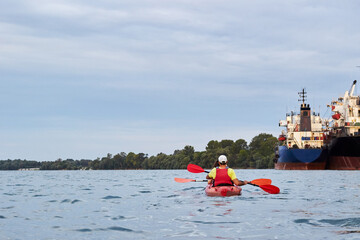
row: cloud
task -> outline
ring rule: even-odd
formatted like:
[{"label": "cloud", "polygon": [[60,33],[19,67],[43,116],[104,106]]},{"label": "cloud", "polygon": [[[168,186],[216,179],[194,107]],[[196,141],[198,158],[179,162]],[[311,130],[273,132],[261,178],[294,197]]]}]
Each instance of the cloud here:
[{"label": "cloud", "polygon": [[108,72],[115,74],[126,72],[172,73],[189,72],[197,74],[210,75],[220,72],[226,76],[240,76],[245,72],[258,71],[259,66],[263,69],[273,69],[277,71],[283,68],[306,69],[327,64],[331,69],[336,60],[341,52],[340,41],[355,41],[345,46],[354,46],[357,37],[344,37],[341,27],[333,27],[328,31],[331,15],[343,15],[343,9],[333,4],[327,6],[305,3],[285,3],[271,4],[266,2],[254,3],[242,2],[238,3],[220,4],[215,1],[210,4],[193,4],[176,1],[172,3],[157,0],[152,6],[146,2],[136,3],[126,2],[122,5],[109,1],[100,6],[82,1],[71,2],[67,1],[24,1],[27,11],[16,11],[23,16],[18,19],[10,14],[5,14],[5,18],[16,30],[3,32],[9,41],[2,53],[3,61],[14,67],[17,62],[12,62],[10,56],[14,59],[23,59],[24,66],[44,66],[48,72],[60,70],[77,73],[88,72],[92,74]]}]

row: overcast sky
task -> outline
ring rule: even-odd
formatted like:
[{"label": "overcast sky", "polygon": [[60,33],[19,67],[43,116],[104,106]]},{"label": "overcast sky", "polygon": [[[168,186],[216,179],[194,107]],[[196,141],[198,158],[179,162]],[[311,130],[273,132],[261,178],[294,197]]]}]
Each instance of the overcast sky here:
[{"label": "overcast sky", "polygon": [[316,1],[304,0],[300,1],[182,0],[125,0],[121,1],[109,0],[16,0],[18,1],[0,1],[0,159],[22,159],[44,161],[53,161],[59,158],[91,159],[121,152],[145,153],[152,155],[162,152],[168,154],[187,145],[194,146],[196,151],[203,151],[210,140],[244,139],[250,142],[253,137],[262,132],[278,135],[282,129],[278,127],[279,120],[284,119],[287,111],[298,110],[298,93],[304,86],[308,93],[308,101],[314,109],[329,117],[326,105],[349,89],[354,78],[360,80],[360,37],[360,1]]}]

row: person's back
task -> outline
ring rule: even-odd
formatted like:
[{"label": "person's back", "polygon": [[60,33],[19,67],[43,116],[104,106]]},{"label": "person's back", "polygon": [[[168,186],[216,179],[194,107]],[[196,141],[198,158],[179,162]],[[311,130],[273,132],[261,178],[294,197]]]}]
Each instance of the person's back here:
[{"label": "person's back", "polygon": [[213,181],[213,185],[216,186],[221,186],[232,185],[234,184],[239,186],[244,185],[248,183],[247,181],[239,181],[237,178],[235,173],[233,169],[228,167],[227,164],[227,158],[225,155],[221,155],[218,159],[219,166],[215,168],[214,167],[206,177],[208,179],[212,179]]},{"label": "person's back", "polygon": [[231,178],[228,173],[229,169],[228,167],[224,168],[222,168],[218,167],[217,169],[216,167],[216,175],[214,179],[214,186],[224,186],[233,185],[233,182]]}]

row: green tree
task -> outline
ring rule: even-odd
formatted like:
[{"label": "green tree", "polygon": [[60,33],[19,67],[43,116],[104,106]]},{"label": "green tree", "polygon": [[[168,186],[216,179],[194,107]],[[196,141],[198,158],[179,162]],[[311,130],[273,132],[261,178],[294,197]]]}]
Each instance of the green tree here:
[{"label": "green tree", "polygon": [[248,150],[242,149],[242,151],[241,149],[237,155],[237,157],[235,163],[236,167],[244,169],[246,169],[250,167],[249,161],[250,159],[250,154]]},{"label": "green tree", "polygon": [[189,145],[186,145],[183,150],[183,151],[185,155],[186,156],[187,156],[191,159],[192,159],[195,151],[194,147]]},{"label": "green tree", "polygon": [[114,165],[114,169],[124,169],[125,167],[126,155],[127,157],[126,153],[122,152],[118,154],[117,154],[113,157]]},{"label": "green tree", "polygon": [[242,150],[246,150],[248,149],[247,142],[243,139],[239,139],[235,141],[231,148],[231,153],[233,154],[237,154]]},{"label": "green tree", "polygon": [[263,156],[266,156],[273,153],[277,142],[277,139],[273,136],[270,134],[262,133],[253,138],[249,146],[251,151],[255,151],[259,153]]},{"label": "green tree", "polygon": [[220,143],[221,148],[231,148],[234,143],[234,142],[233,140],[229,140],[225,139],[227,140],[222,140]]},{"label": "green tree", "polygon": [[208,142],[206,149],[208,151],[215,150],[219,148],[220,146],[219,142],[214,140],[212,140]]},{"label": "green tree", "polygon": [[250,167],[253,168],[267,168],[272,165],[270,163],[269,165],[270,158],[271,160],[274,158],[275,152],[274,150],[277,143],[277,139],[273,136],[270,134],[262,133],[257,136],[254,137],[249,145],[251,154]]}]

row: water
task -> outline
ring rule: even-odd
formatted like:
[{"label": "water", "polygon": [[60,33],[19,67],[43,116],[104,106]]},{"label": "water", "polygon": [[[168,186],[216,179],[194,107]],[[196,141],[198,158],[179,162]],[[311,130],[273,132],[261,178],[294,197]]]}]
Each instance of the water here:
[{"label": "water", "polygon": [[268,194],[255,186],[244,186],[242,196],[223,198],[219,197],[211,198],[204,194],[205,183],[200,182],[184,183],[176,183],[173,177],[204,179],[205,173],[194,174],[183,170],[152,170],[136,171],[119,171],[0,171],[0,240],[7,239],[360,239],[360,171],[288,171],[266,170],[235,170],[239,179],[272,178],[273,184],[281,188],[281,193],[277,195]]}]

